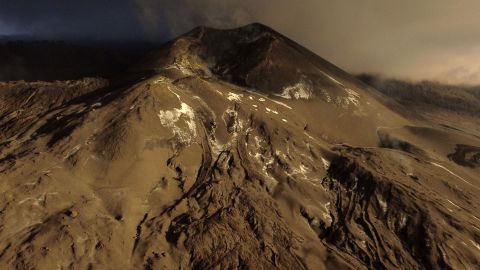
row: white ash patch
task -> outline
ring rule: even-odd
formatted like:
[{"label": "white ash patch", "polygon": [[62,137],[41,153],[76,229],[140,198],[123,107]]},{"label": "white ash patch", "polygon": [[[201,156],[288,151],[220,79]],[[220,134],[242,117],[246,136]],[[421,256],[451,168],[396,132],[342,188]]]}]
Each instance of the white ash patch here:
[{"label": "white ash patch", "polygon": [[343,96],[337,96],[335,100],[335,103],[345,109],[352,105],[358,107],[359,107],[360,103],[359,101],[360,95],[356,92],[353,90],[348,88],[344,88],[345,92],[346,92],[347,96],[341,97]]},{"label": "white ash patch", "polygon": [[[253,95],[259,96],[261,97],[257,100],[261,102],[266,102],[264,101],[268,100],[284,107],[291,110],[293,108],[284,103],[270,98],[269,97],[258,93],[253,91],[247,90],[245,90],[249,93]],[[249,96],[250,101],[251,100],[254,100],[254,98],[253,96]]]},{"label": "white ash patch", "polygon": [[36,197],[28,197],[18,202],[18,205],[21,205],[29,201],[32,201],[31,205],[35,206],[39,206],[43,205],[48,196],[54,195],[58,195],[60,193],[56,192],[48,192],[43,194],[42,194],[35,198]]},{"label": "white ash patch", "polygon": [[282,103],[282,102],[271,99],[270,100],[275,103],[285,107],[291,110],[293,108],[289,106],[284,103]]},{"label": "white ash patch", "polygon": [[321,73],[326,76],[328,78],[333,82],[343,87],[344,85],[340,82],[328,74],[324,72]]},{"label": "white ash patch", "polygon": [[282,119],[283,122],[287,123],[288,121],[286,119]]},{"label": "white ash patch", "polygon": [[265,107],[265,108],[268,114],[269,113],[273,113],[278,115],[279,114],[278,111],[276,111],[267,107]]},{"label": "white ash patch", "polygon": [[306,174],[310,172],[311,171],[308,167],[303,164],[299,164],[301,165],[297,168],[294,168],[291,175],[300,175],[304,177],[306,180]]},{"label": "white ash patch", "polygon": [[346,101],[347,99],[348,101],[348,102],[355,105],[355,106],[359,106],[359,101],[360,95],[355,91],[351,89],[347,88],[345,88],[345,90],[347,93]]},{"label": "white ash patch", "polygon": [[301,80],[301,81],[291,86],[287,86],[283,88],[282,92],[279,96],[286,99],[294,99],[298,100],[300,99],[304,99],[308,100],[309,99],[313,96],[313,92],[311,84],[306,82],[305,80]]},{"label": "white ash patch", "polygon": [[325,170],[328,170],[330,166],[330,162],[326,159],[322,157],[321,158],[322,162]]},{"label": "white ash patch", "polygon": [[[195,120],[195,115],[193,109],[187,104],[182,102],[180,109],[176,108],[172,110],[161,110],[158,115],[160,119],[162,125],[166,127],[172,128],[174,135],[178,137],[181,142],[186,143],[190,143],[197,135],[196,125]],[[182,127],[177,124],[182,118],[186,122],[187,128]]]},{"label": "white ash patch", "polygon": [[479,244],[472,240],[470,240],[470,241],[474,247],[478,249],[479,251],[480,249],[480,244]]},{"label": "white ash patch", "polygon": [[275,153],[276,156],[281,158],[282,159],[286,161],[288,159],[287,155],[282,152],[278,150],[276,150]]},{"label": "white ash patch", "polygon": [[211,144],[211,149],[214,155],[218,155],[230,146],[227,142],[227,144],[223,144],[219,143],[213,136],[213,138],[209,138],[210,146]]},{"label": "white ash patch", "polygon": [[180,95],[176,93],[176,92],[172,90],[170,86],[167,86],[167,88],[171,93],[175,95],[180,102],[181,102],[181,100]]},{"label": "white ash patch", "polygon": [[407,222],[407,216],[402,212],[400,212],[399,226],[400,228],[404,228],[406,226]]},{"label": "white ash patch", "polygon": [[382,199],[379,195],[377,198],[377,200],[384,214],[385,213],[386,213],[388,209],[388,205],[386,201]]},{"label": "white ash patch", "polygon": [[241,98],[244,96],[241,94],[237,94],[230,92],[229,91],[227,98],[228,100],[232,101],[241,102]]},{"label": "white ash patch", "polygon": [[325,211],[322,214],[323,219],[327,222],[327,225],[330,225],[333,221],[329,210],[330,202],[327,202],[324,206]]},{"label": "white ash patch", "polygon": [[[273,164],[274,164],[275,158],[272,154],[259,152],[253,153],[249,150],[248,154],[256,159],[259,164],[262,165],[262,172],[265,177],[266,182],[266,186],[271,193],[277,185],[278,181],[272,176],[271,176],[268,170],[271,169]],[[265,142],[258,136],[254,136],[255,149],[259,150],[263,148],[262,144]]]},{"label": "white ash patch", "polygon": [[324,89],[321,89],[322,94],[324,95],[327,103],[331,103],[332,101],[332,99],[328,92]]},{"label": "white ash patch", "polygon": [[310,171],[308,167],[302,164],[301,164],[299,168],[300,169],[300,173],[304,174],[309,172]]},{"label": "white ash patch", "polygon": [[450,174],[456,177],[466,183],[477,189],[479,189],[478,187],[472,184],[468,181],[464,179],[464,178],[453,172],[444,166],[440,164],[434,162],[430,162],[430,164],[431,164],[442,169],[446,171]]},{"label": "white ash patch", "polygon": [[81,145],[79,145],[81,144],[77,145],[70,151],[64,156],[63,160],[65,160],[69,158],[75,154],[81,149]]},{"label": "white ash patch", "polygon": [[[219,143],[216,139],[214,135],[209,137],[208,139],[210,143],[211,147],[212,150],[215,155],[217,155],[231,147],[238,142],[239,135],[244,126],[244,122],[238,117],[238,113],[236,110],[232,109],[228,109],[224,112],[224,116],[229,116],[233,117],[234,121],[234,123],[232,127],[231,128],[231,135],[229,141],[224,144]],[[225,124],[227,124],[226,121]],[[225,117],[224,120],[225,122]]]},{"label": "white ash patch", "polygon": [[456,204],[450,200],[447,200],[449,203],[458,208],[462,208],[460,207]]},{"label": "white ash patch", "polygon": [[168,79],[164,76],[160,76],[155,80],[154,79],[153,84],[159,84],[166,81]]}]

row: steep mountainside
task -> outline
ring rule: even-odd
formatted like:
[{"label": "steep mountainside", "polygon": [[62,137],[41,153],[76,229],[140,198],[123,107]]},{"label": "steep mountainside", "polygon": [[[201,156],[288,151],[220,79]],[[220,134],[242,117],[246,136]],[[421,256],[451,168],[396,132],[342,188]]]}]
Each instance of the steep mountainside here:
[{"label": "steep mountainside", "polygon": [[125,75],[107,82],[101,79],[48,83],[2,83],[0,87],[0,187],[0,269],[444,269],[475,269],[480,263],[480,157],[480,133],[451,128],[404,111],[408,109],[360,82],[345,72],[263,25],[255,24],[238,29],[222,30],[198,28],[148,54]]}]

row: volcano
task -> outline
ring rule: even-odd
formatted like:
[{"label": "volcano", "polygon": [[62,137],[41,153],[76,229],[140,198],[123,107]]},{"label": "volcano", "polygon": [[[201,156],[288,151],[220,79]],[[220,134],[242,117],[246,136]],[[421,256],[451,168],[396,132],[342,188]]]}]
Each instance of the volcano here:
[{"label": "volcano", "polygon": [[124,72],[109,79],[93,78],[45,82],[5,81],[0,84],[0,269],[477,269],[480,262],[480,134],[478,130],[465,128],[461,121],[445,124],[432,117],[427,118],[364,83],[284,36],[261,24],[223,31],[201,26],[144,55]]}]

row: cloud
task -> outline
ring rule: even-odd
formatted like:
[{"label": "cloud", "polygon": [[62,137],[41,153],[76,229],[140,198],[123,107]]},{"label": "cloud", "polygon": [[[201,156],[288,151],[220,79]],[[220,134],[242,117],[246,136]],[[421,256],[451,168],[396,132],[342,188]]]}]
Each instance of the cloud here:
[{"label": "cloud", "polygon": [[98,39],[133,38],[143,35],[143,29],[138,23],[136,18],[133,14],[133,3],[129,0],[117,0],[113,3],[107,0],[62,1],[54,0],[44,0],[40,1],[28,0],[5,1],[1,0],[0,19],[7,28],[14,29],[23,33],[44,38],[59,39]]},{"label": "cloud", "polygon": [[6,24],[0,20],[0,36],[5,35],[10,35],[15,33],[16,31],[10,26]]},{"label": "cloud", "polygon": [[219,28],[231,28],[240,26],[246,24],[255,20],[248,8],[239,1],[235,0],[188,0],[166,1],[142,0],[134,0],[137,8],[136,16],[151,35],[155,35],[159,28],[167,28],[172,36],[176,36],[185,32],[197,26],[207,26]]}]

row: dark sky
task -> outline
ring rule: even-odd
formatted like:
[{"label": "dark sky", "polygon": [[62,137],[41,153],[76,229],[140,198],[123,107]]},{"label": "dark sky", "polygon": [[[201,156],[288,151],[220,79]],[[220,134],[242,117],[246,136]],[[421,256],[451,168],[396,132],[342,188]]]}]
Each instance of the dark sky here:
[{"label": "dark sky", "polygon": [[60,0],[0,0],[0,35],[30,34],[44,38],[107,39],[143,39],[166,40],[199,25],[227,28],[254,22],[261,22],[285,34],[330,61],[351,72],[374,72],[396,77],[414,79],[434,79],[446,82],[480,84],[480,0],[264,0],[84,0],[80,1]]},{"label": "dark sky", "polygon": [[122,0],[84,0],[80,1],[60,0],[0,0],[0,34],[11,34],[16,32],[19,34],[29,34],[41,37],[50,38],[58,38],[62,39],[69,38],[81,39],[85,38],[92,39],[124,39],[139,38],[145,36],[143,27],[136,15],[136,6],[134,1]]}]

